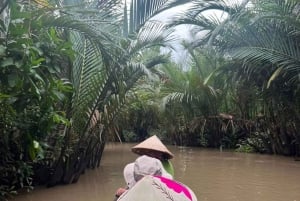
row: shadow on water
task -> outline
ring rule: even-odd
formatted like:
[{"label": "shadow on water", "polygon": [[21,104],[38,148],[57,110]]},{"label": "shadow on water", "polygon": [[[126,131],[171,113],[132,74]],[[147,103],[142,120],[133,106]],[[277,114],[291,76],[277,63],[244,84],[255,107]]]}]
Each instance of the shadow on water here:
[{"label": "shadow on water", "polygon": [[[300,201],[300,162],[287,157],[254,154],[238,153],[222,150],[224,151],[195,148],[169,146],[168,148],[174,153],[175,157],[172,161],[175,168],[175,178],[189,186],[194,191],[197,196],[199,201],[295,201]],[[104,201],[113,201],[115,191],[119,187],[125,185],[122,173],[123,169],[126,164],[135,160],[136,156],[130,150],[133,144],[107,144],[100,167],[94,170],[89,170],[83,175],[82,175],[77,183],[63,186],[58,186],[51,188],[37,188],[33,191],[29,193],[23,193],[10,200],[19,201]]]}]

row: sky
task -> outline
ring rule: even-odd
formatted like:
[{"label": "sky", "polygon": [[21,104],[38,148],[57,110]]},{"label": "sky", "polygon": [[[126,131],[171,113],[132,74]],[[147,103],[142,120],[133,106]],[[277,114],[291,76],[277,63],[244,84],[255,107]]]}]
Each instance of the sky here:
[{"label": "sky", "polygon": [[[189,57],[188,53],[183,47],[181,44],[183,40],[188,41],[192,40],[195,37],[199,37],[197,36],[192,36],[190,32],[191,25],[180,25],[176,27],[175,26],[175,31],[173,33],[174,36],[178,38],[178,40],[173,42],[172,45],[176,49],[172,50],[168,48],[161,48],[161,53],[166,53],[171,52],[171,56],[173,61],[178,64],[185,68],[185,67],[189,61]],[[188,4],[179,6],[176,7],[168,10],[156,16],[154,19],[162,22],[166,23],[180,13],[183,12],[190,7],[191,4]],[[208,16],[211,15],[217,15],[217,17],[221,17],[223,13],[219,12],[210,11],[204,14]]]},{"label": "sky", "polygon": [[[161,50],[162,53],[166,53],[171,52],[171,54],[172,60],[180,65],[186,65],[187,60],[186,59],[188,58],[187,53],[183,48],[181,45],[182,40],[188,40],[191,38],[189,30],[189,26],[185,25],[181,25],[176,27],[174,33],[173,31],[173,35],[179,40],[174,41],[172,44],[175,49],[174,50],[167,48],[162,47]],[[181,5],[163,12],[153,18],[156,20],[166,23],[179,13],[184,11],[185,10],[189,7],[189,4],[184,5]]]},{"label": "sky", "polygon": [[[181,44],[183,39],[184,40],[189,41],[196,37],[197,38],[202,37],[204,33],[194,36],[191,35],[190,30],[191,26],[185,25],[181,25],[177,27],[176,26],[174,33],[174,35],[180,39],[180,40],[173,42],[173,47],[174,45],[175,50],[171,50],[167,48],[161,48],[161,52],[164,53],[171,51],[172,59],[177,63],[183,67],[186,65],[189,60],[189,55],[188,57],[187,51],[184,50]],[[165,23],[169,20],[173,18],[180,13],[183,12],[191,6],[191,3],[187,3],[189,4],[182,5],[168,10],[156,16],[154,19]],[[220,19],[221,21],[225,19],[227,15],[225,12],[213,10],[212,10],[202,13],[204,16],[216,18]],[[241,4],[244,2],[249,2],[246,0],[225,0],[226,4],[228,5]]]}]

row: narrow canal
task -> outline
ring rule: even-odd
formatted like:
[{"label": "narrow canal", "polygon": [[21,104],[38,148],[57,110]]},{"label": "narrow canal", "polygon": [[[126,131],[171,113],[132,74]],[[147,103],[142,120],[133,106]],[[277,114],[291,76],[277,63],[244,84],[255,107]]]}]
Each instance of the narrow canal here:
[{"label": "narrow canal", "polygon": [[[294,161],[293,158],[286,157],[255,154],[237,153],[226,151],[221,152],[217,150],[212,150],[196,148],[188,148],[169,146],[168,148],[174,153],[175,157],[171,160],[175,168],[175,179],[187,185],[194,191],[197,196],[199,201],[300,201],[300,161]],[[19,201],[112,201],[117,188],[125,185],[122,173],[125,165],[135,160],[137,156],[130,151],[132,144],[121,144],[108,144],[105,149],[100,167],[94,170],[88,170],[81,177],[78,183],[69,185],[58,186],[51,188],[37,188],[33,191],[29,193],[23,193],[10,200]]]}]

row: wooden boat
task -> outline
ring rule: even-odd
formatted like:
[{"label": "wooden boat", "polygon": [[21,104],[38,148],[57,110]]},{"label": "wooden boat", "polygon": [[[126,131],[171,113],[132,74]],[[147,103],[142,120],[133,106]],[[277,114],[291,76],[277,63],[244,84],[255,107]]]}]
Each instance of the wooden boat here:
[{"label": "wooden boat", "polygon": [[188,187],[180,182],[163,177],[157,176],[153,176],[147,175],[139,181],[131,188],[125,192],[119,197],[118,201],[198,201],[193,191]]}]

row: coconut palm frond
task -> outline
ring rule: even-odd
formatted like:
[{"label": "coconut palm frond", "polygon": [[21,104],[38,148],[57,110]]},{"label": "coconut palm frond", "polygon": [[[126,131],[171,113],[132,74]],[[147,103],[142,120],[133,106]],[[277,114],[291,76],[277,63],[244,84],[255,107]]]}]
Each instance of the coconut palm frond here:
[{"label": "coconut palm frond", "polygon": [[213,10],[217,10],[222,11],[229,10],[224,8],[225,4],[223,3],[218,3],[214,1],[202,2],[204,1],[196,1],[196,2],[186,9],[187,10],[182,11],[174,16],[174,18],[170,21],[168,26],[171,27],[184,24],[193,25],[200,27],[203,27],[208,29],[210,27],[210,23],[206,17],[202,14],[206,11]]},{"label": "coconut palm frond", "polygon": [[[196,39],[193,43],[193,48],[201,46],[208,45],[211,47],[215,46],[215,42],[219,39],[219,36],[224,34],[229,27],[236,26],[236,21],[245,15],[247,15],[248,10],[246,6],[249,1],[247,0],[246,1],[238,2],[234,4],[230,4],[223,1],[197,1],[190,7],[185,11],[177,15],[168,26],[172,26],[171,27],[184,24],[187,25],[192,25],[192,29],[193,35],[199,35],[200,39],[196,38]],[[207,14],[211,12],[213,14]]]},{"label": "coconut palm frond", "polygon": [[[245,37],[246,35],[244,33],[244,39],[247,43],[239,47],[233,48],[231,52],[233,57],[238,59],[242,59],[247,62],[259,64],[265,63],[269,63],[282,69],[280,74],[285,77],[287,82],[291,80],[297,80],[298,75],[300,70],[300,54],[299,41],[294,37],[289,36],[289,34],[281,30],[287,30],[282,28],[273,30],[271,35],[270,33],[270,29],[265,28],[259,32],[255,32],[251,31],[252,36],[254,32],[255,37]],[[263,26],[267,28],[267,25]],[[251,44],[250,46],[247,44]]]},{"label": "coconut palm frond", "polygon": [[151,69],[156,66],[162,64],[168,63],[170,60],[169,55],[158,55],[156,56],[146,60],[144,64],[145,65],[147,69]]},{"label": "coconut palm frond", "polygon": [[160,61],[159,58],[154,58],[153,60],[151,59],[146,62],[144,63],[146,64],[140,63],[129,62],[126,64],[126,68],[125,68],[122,73],[126,78],[127,79],[123,81],[126,83],[127,89],[128,90],[132,88],[142,76],[146,76],[151,80],[155,79],[155,76],[150,69],[155,66],[165,61],[163,60]]},{"label": "coconut palm frond", "polygon": [[109,49],[108,44],[109,44],[115,48],[119,48],[118,47],[115,43],[115,37],[112,32],[108,32],[107,30],[102,30],[100,31],[93,28],[85,23],[79,21],[75,19],[73,19],[67,16],[64,16],[56,18],[50,18],[46,15],[45,15],[41,17],[45,27],[54,27],[58,29],[60,29],[74,31],[78,32],[82,34],[91,41],[95,41],[98,45],[98,47],[101,51],[106,52],[112,52]]},{"label": "coconut palm frond", "polygon": [[199,29],[199,31],[206,30],[211,30],[215,28],[215,25],[207,18],[202,15],[197,15],[195,18],[192,13],[187,13],[183,16],[181,16],[179,17],[174,19],[168,26],[171,27],[181,25],[192,25]]},{"label": "coconut palm frond", "polygon": [[176,19],[186,18],[190,18],[192,19],[200,15],[202,15],[208,11],[217,11],[221,12],[226,13],[231,16],[234,16],[238,14],[241,14],[241,11],[245,9],[250,0],[238,1],[235,2],[231,1],[230,2],[221,0],[215,1],[217,0],[211,0],[205,1],[199,0],[195,0],[188,9],[183,12],[179,13],[181,14],[176,15]]},{"label": "coconut palm frond", "polygon": [[139,30],[139,29],[146,21],[146,20],[150,19],[157,10],[169,0],[158,1],[154,0],[132,0],[130,6],[130,12],[129,17],[130,15],[129,22],[129,30],[131,30],[130,33],[132,33]]},{"label": "coconut palm frond", "polygon": [[[299,19],[296,12],[300,4],[292,0],[287,1],[257,1],[254,7],[250,7],[247,11],[232,20],[232,18],[228,19],[222,31],[216,31],[222,34],[217,34],[213,43],[217,48],[221,52],[228,57],[231,58],[243,61],[250,66],[245,72],[251,73],[244,76],[256,75],[263,67],[267,73],[268,72],[268,76],[265,86],[269,86],[274,81],[283,78],[284,82],[289,83],[295,83],[299,82],[299,68],[300,64],[299,60],[300,56],[299,42]],[[252,16],[255,18],[250,18],[246,16]]]},{"label": "coconut palm frond", "polygon": [[87,120],[90,118],[86,117],[84,119],[82,114],[86,114],[90,109],[93,113],[95,102],[102,91],[107,80],[106,68],[103,63],[104,59],[101,52],[93,43],[82,35],[76,32],[71,32],[71,39],[74,45],[74,49],[77,53],[76,58],[73,63],[72,76],[72,80],[74,87],[74,93],[72,101],[73,118],[76,119],[76,125],[74,124],[75,128],[78,124],[78,129],[82,128],[83,123],[83,127],[88,124]]},{"label": "coconut palm frond", "polygon": [[0,5],[0,15],[1,17],[2,13],[7,7],[9,3],[9,0],[5,0],[1,2]]},{"label": "coconut palm frond", "polygon": [[139,32],[139,30],[145,23],[147,21],[153,17],[154,16],[170,8],[189,2],[188,0],[132,0],[129,5],[125,5],[124,10],[124,36],[127,36],[136,32]]},{"label": "coconut palm frond", "polygon": [[184,98],[184,93],[176,92],[172,92],[174,93],[169,93],[168,95],[163,98],[163,105],[165,105],[171,102],[174,103],[174,102],[178,103],[182,103],[182,101]]},{"label": "coconut palm frond", "polygon": [[197,0],[193,2],[193,3],[190,7],[190,8],[186,10],[187,11],[183,13],[184,15],[188,13],[192,14],[193,17],[195,17],[204,12],[210,10],[218,10],[228,12],[231,10],[231,7],[227,5],[224,1],[219,1],[211,0],[205,1]]},{"label": "coconut palm frond", "polygon": [[176,39],[172,34],[171,36],[172,30],[168,29],[161,23],[152,21],[145,24],[137,35],[135,40],[134,41],[133,40],[129,49],[129,54],[133,54],[145,49],[156,46],[166,46]]},{"label": "coconut palm frond", "polygon": [[128,89],[132,88],[139,78],[144,75],[149,75],[150,77],[151,72],[146,67],[143,63],[128,62],[126,66],[126,69],[123,70],[123,73],[127,79],[125,80],[126,86],[127,84]]}]

